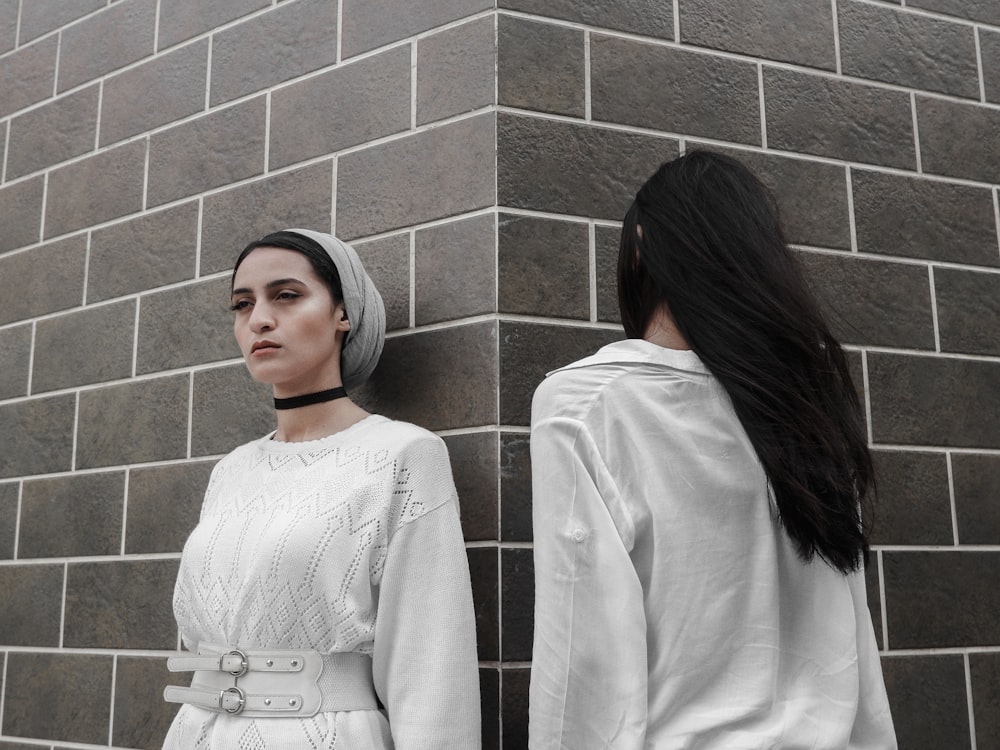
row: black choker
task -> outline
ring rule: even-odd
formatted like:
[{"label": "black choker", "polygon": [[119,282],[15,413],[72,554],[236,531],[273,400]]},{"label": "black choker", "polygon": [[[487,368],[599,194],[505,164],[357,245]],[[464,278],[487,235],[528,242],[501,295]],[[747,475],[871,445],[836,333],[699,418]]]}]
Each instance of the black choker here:
[{"label": "black choker", "polygon": [[309,394],[286,398],[274,398],[274,408],[278,410],[292,409],[330,401],[345,397],[348,395],[346,390],[342,385],[334,388]]}]

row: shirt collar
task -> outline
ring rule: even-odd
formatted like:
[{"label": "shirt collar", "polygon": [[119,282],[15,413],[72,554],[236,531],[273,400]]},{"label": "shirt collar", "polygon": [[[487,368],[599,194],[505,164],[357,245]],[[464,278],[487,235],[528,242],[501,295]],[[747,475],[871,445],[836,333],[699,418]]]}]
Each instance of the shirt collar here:
[{"label": "shirt collar", "polygon": [[694,351],[665,348],[642,339],[624,339],[604,346],[592,355],[547,373],[549,375],[561,371],[608,364],[650,364],[702,374],[706,374],[708,370]]}]

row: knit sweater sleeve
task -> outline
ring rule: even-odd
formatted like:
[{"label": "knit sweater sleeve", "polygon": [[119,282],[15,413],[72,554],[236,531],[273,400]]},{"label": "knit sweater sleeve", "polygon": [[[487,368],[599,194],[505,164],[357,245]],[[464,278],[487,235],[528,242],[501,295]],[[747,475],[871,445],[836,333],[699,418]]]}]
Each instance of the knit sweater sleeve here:
[{"label": "knit sweater sleeve", "polygon": [[468,565],[459,518],[458,500],[444,443],[431,435],[403,457],[396,504],[401,512],[390,539],[380,580],[373,655],[375,688],[386,709],[396,750],[477,750],[480,746],[480,709],[475,624]]}]

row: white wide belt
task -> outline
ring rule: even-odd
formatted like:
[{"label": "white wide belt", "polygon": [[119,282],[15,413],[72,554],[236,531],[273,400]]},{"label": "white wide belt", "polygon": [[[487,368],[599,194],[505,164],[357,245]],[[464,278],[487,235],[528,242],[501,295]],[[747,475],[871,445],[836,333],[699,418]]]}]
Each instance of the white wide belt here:
[{"label": "white wide belt", "polygon": [[311,650],[292,650],[272,649],[244,650],[201,644],[197,654],[179,654],[168,659],[167,666],[171,672],[194,671],[191,687],[169,686],[164,689],[165,701],[190,704],[214,711],[252,718],[277,717],[309,717],[321,712],[376,709],[378,704],[374,693],[371,658],[366,655],[352,652],[324,654]]}]

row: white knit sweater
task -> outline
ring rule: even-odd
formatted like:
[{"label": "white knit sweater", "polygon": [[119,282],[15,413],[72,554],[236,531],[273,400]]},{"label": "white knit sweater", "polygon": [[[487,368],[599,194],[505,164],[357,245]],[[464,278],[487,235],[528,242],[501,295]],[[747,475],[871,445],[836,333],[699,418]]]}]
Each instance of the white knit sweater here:
[{"label": "white knit sweater", "polygon": [[435,435],[412,425],[372,415],[348,429],[319,440],[285,444],[265,437],[235,449],[213,469],[199,523],[185,545],[175,590],[174,610],[186,648],[195,649],[200,641],[246,649],[291,648],[371,654],[375,687],[385,711],[323,712],[312,718],[250,719],[219,714],[187,705],[181,708],[166,738],[164,750],[287,750],[304,748],[353,750],[479,748],[480,716],[474,612],[455,489],[444,443]]}]

